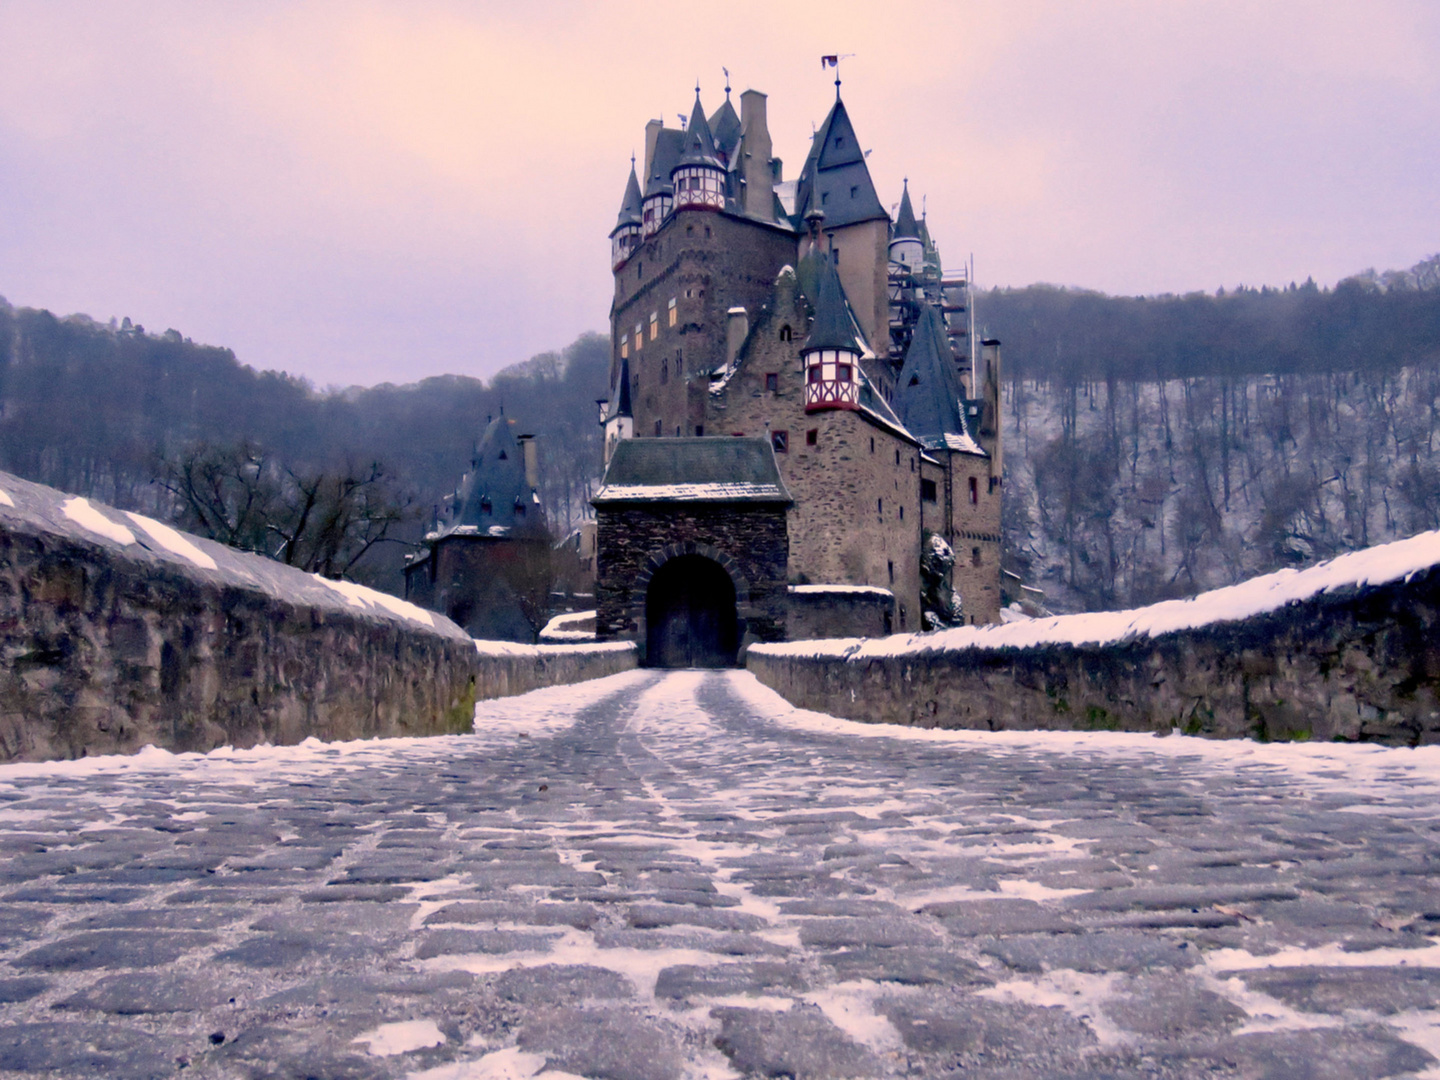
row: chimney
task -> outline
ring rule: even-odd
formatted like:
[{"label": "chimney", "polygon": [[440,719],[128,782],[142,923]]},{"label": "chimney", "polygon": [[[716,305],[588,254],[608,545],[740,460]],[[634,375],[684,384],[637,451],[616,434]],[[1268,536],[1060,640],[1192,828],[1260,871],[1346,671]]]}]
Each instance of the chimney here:
[{"label": "chimney", "polygon": [[740,151],[742,156],[742,175],[744,182],[744,213],[770,222],[774,217],[774,201],[772,175],[772,145],[767,123],[767,96],[759,91],[747,90],[741,94],[741,114],[742,136]]},{"label": "chimney", "polygon": [[516,437],[522,448],[525,471],[526,485],[533,490],[537,490],[539,485],[538,460],[538,450],[534,435],[527,434]]},{"label": "chimney", "polygon": [[649,120],[646,125],[645,136],[644,173],[639,179],[642,196],[646,190],[651,176],[655,150],[658,134],[663,127],[663,120]]},{"label": "chimney", "polygon": [[990,444],[987,448],[990,455],[990,472],[993,479],[1003,475],[1003,463],[1000,431],[1002,418],[1001,411],[1001,375],[1000,340],[991,338],[981,340],[981,354],[983,373],[983,393]]},{"label": "chimney", "polygon": [[745,307],[732,307],[727,311],[726,338],[726,368],[732,367],[737,356],[748,334],[748,316]]}]

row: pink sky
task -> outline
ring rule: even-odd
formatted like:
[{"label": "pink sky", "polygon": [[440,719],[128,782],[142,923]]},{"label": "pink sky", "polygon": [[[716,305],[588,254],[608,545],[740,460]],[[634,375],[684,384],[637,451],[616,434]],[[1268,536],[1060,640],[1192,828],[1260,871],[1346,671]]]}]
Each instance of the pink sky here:
[{"label": "pink sky", "polygon": [[736,88],[767,91],[775,146],[792,178],[834,94],[820,54],[846,52],[844,94],[884,201],[898,200],[902,176],[928,200],[932,230],[952,264],[973,252],[980,286],[1048,281],[1131,294],[1315,279],[1325,285],[1365,267],[1405,267],[1440,249],[1440,6],[1426,1],[973,3],[725,2],[706,20],[673,3],[261,2],[0,0],[0,293],[13,303],[136,321],[235,349],[242,362],[304,374],[320,385],[410,381],[446,371],[480,376],[608,325],[608,236],[646,119],[688,113],[697,77],[709,111],[721,102],[725,65]]}]

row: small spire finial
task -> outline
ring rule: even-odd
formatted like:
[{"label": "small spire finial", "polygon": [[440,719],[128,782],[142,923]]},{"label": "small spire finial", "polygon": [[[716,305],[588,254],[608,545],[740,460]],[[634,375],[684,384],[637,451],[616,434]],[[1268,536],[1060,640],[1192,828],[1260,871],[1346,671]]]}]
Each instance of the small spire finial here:
[{"label": "small spire finial", "polygon": [[722,71],[725,77],[725,94],[728,101],[731,92],[730,79],[728,68],[722,67]]},{"label": "small spire finial", "polygon": [[700,81],[697,76],[697,81],[695,89],[697,100],[699,97],[701,92],[701,88]]}]

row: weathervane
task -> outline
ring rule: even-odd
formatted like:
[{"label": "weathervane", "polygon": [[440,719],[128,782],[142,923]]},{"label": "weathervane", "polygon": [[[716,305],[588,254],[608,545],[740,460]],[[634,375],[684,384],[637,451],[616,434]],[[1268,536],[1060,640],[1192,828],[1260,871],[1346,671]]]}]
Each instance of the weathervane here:
[{"label": "weathervane", "polygon": [[835,54],[833,55],[826,55],[821,57],[822,70],[828,67],[835,69],[836,76],[835,79],[836,95],[838,100],[840,93],[841,81],[839,69],[839,62],[843,59],[852,58],[857,54]]}]

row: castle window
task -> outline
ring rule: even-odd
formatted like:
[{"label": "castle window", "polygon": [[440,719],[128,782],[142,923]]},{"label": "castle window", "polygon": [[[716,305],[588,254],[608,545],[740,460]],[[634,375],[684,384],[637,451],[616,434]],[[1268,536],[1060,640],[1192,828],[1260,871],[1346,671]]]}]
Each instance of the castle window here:
[{"label": "castle window", "polygon": [[811,383],[818,383],[822,381],[822,368],[818,365],[814,365],[809,368],[808,381]]},{"label": "castle window", "polygon": [[853,199],[858,197],[858,186],[852,185],[850,189],[850,197]]},{"label": "castle window", "polygon": [[662,436],[663,432],[661,420],[657,419],[654,424],[654,434],[657,438]]},{"label": "castle window", "polygon": [[668,303],[668,325],[672,327],[676,325],[677,317],[677,303],[676,298],[672,297]]},{"label": "castle window", "polygon": [[508,460],[508,455],[505,450],[501,450],[498,457],[498,460]]},{"label": "castle window", "polygon": [[883,498],[879,498],[877,501],[877,515],[883,519]]},{"label": "castle window", "polygon": [[899,520],[904,521],[904,507],[902,504],[899,508],[898,514]]},{"label": "castle window", "polygon": [[637,323],[634,330],[634,337],[635,351],[638,353],[642,349],[644,338],[644,333],[643,324]]},{"label": "castle window", "polygon": [[792,328],[787,324],[782,326],[779,333],[779,339],[783,342],[790,342],[792,339]]},{"label": "castle window", "polygon": [[976,477],[969,477],[969,493],[971,505],[978,505],[978,482]]},{"label": "castle window", "polygon": [[526,512],[526,508],[521,499],[517,497],[514,507],[514,512],[516,516],[521,517],[525,516]]},{"label": "castle window", "polygon": [[676,358],[675,373],[677,378],[682,376],[684,371],[683,362],[683,355],[681,351],[677,350]]},{"label": "castle window", "polygon": [[482,498],[480,507],[482,514],[489,515],[492,511],[492,504],[489,498]]},{"label": "castle window", "polygon": [[816,446],[818,443],[818,429],[809,429],[806,434],[806,444],[809,446]]},{"label": "castle window", "polygon": [[824,206],[828,201],[828,192],[822,192],[821,201]]},{"label": "castle window", "polygon": [[920,483],[920,488],[921,498],[923,502],[936,503],[938,499],[937,486],[935,481],[930,479],[922,479]]},{"label": "castle window", "polygon": [[704,437],[704,425],[696,425],[695,432],[695,437]]},{"label": "castle window", "polygon": [[847,383],[852,381],[852,365],[844,364],[837,365],[837,378],[839,382]]},{"label": "castle window", "polygon": [[971,555],[971,563],[973,567],[978,567],[982,565],[981,550],[979,547],[973,547]]},{"label": "castle window", "polygon": [[650,332],[649,336],[651,340],[655,340],[658,335],[658,329],[659,323],[658,316],[658,312],[652,312],[649,321]]},{"label": "castle window", "polygon": [[686,232],[687,236],[693,235],[694,229],[694,225],[687,224],[686,228]]},{"label": "castle window", "polygon": [[873,454],[875,451],[875,441],[873,435],[870,439],[870,452]]},{"label": "castle window", "polygon": [[711,227],[707,225],[704,229],[704,234],[706,239],[709,239],[711,236]]},{"label": "castle window", "polygon": [[913,387],[919,384],[918,376],[912,375],[912,377],[909,381],[908,386]]},{"label": "castle window", "polygon": [[685,297],[687,300],[693,298],[693,289],[687,288],[685,292]]},{"label": "castle window", "polygon": [[778,373],[767,373],[765,376],[765,388],[766,392],[774,393],[778,391]]},{"label": "castle window", "polygon": [[675,437],[681,437],[681,429],[680,425],[677,425],[675,431]]},{"label": "castle window", "polygon": [[669,375],[669,364],[668,360],[662,360],[660,376],[660,383],[663,385],[668,383]]},{"label": "castle window", "polygon": [[900,452],[897,446],[895,450],[895,464],[898,466],[900,462]]},{"label": "castle window", "polygon": [[637,262],[637,281],[643,278],[643,262]]},{"label": "castle window", "polygon": [[844,135],[836,135],[834,140],[834,144],[836,148],[841,148],[844,144]]},{"label": "castle window", "polygon": [[772,431],[771,436],[772,447],[775,453],[782,454],[788,452],[788,431],[784,430]]},{"label": "castle window", "polygon": [[620,344],[620,354],[622,358],[628,358],[629,344],[629,334],[621,335]]},{"label": "castle window", "polygon": [[895,581],[895,570],[893,561],[887,561],[888,583],[894,585]]}]

